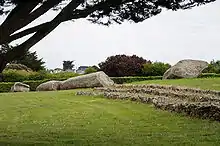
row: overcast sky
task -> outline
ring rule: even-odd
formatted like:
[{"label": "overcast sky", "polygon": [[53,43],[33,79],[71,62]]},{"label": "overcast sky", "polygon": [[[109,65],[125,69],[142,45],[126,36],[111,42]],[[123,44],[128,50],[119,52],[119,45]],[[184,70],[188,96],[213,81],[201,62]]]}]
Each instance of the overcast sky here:
[{"label": "overcast sky", "polygon": [[[220,59],[220,1],[215,2],[204,6],[194,8],[190,10],[180,11],[175,12],[169,11],[165,11],[156,16],[137,24],[125,23],[121,25],[113,25],[108,27],[92,24],[84,20],[78,20],[75,22],[68,22],[62,24],[44,39],[34,46],[31,50],[36,50],[39,56],[46,62],[46,66],[51,69],[59,67],[62,68],[62,60],[74,60],[77,67],[81,65],[96,65],[107,58],[109,56],[118,54],[137,55],[152,61],[161,61],[173,64],[182,59],[199,59],[209,61],[213,59]],[[49,12],[34,23],[40,23],[50,18],[50,19],[54,17],[54,12]],[[0,22],[2,22],[4,18],[0,18]]]}]

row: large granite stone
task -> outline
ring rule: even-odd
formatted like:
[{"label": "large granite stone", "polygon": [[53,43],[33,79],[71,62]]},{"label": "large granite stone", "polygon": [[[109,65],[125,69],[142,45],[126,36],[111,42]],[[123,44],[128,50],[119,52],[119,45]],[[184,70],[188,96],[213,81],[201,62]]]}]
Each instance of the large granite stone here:
[{"label": "large granite stone", "polygon": [[170,68],[164,73],[163,78],[163,79],[167,79],[184,78],[193,78],[197,77],[201,74],[204,69],[208,67],[208,63],[204,61],[198,60],[193,60],[187,59],[189,60],[182,60],[180,61],[176,64]]},{"label": "large granite stone", "polygon": [[20,82],[16,82],[11,88],[11,92],[29,92],[30,90],[30,86],[26,84]]},{"label": "large granite stone", "polygon": [[36,89],[36,91],[55,91],[60,89],[60,85],[62,84],[62,81],[50,81],[43,83],[39,85]]},{"label": "large granite stone", "polygon": [[71,78],[64,81],[62,83],[60,86],[60,90],[64,90],[80,88],[86,88],[101,87],[105,87],[114,85],[114,82],[102,71],[98,72],[92,73],[91,74],[83,75]]}]

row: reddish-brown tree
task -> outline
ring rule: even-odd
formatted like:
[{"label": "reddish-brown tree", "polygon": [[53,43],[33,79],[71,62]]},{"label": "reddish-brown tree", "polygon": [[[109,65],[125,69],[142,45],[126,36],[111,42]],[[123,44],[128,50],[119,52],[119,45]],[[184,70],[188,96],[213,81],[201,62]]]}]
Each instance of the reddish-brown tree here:
[{"label": "reddish-brown tree", "polygon": [[135,55],[131,56],[123,55],[114,55],[116,56],[111,56],[107,58],[105,62],[102,62],[99,64],[100,70],[104,71],[106,74],[112,77],[117,77],[130,76],[134,76],[141,75],[143,66],[145,64],[150,63],[152,62],[148,61],[141,57],[139,57]]}]

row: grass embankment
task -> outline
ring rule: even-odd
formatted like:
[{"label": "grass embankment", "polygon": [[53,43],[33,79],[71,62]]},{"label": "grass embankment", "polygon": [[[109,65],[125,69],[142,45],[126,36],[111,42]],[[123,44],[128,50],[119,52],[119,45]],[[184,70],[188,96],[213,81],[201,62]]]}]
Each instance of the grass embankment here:
[{"label": "grass embankment", "polygon": [[152,80],[148,81],[134,82],[131,84],[153,84],[168,85],[172,85],[183,86],[197,88],[203,89],[216,90],[220,90],[220,78],[197,78],[193,79],[184,79],[168,80]]},{"label": "grass embankment", "polygon": [[219,145],[220,141],[220,123],[206,120],[197,119],[193,119],[164,111],[159,110],[155,110],[152,106],[135,102],[115,100],[111,100],[100,97],[76,96],[74,91],[60,91],[56,92],[42,92],[38,93],[34,92],[30,93],[6,93],[0,94],[0,145],[26,145],[30,144],[47,145],[111,145],[166,145],[168,146],[173,145],[209,145]]}]

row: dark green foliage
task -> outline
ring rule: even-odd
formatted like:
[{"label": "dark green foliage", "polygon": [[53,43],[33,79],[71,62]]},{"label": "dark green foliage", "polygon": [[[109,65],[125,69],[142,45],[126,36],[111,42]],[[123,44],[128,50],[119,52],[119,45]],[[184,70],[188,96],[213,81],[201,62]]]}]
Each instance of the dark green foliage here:
[{"label": "dark green foliage", "polygon": [[73,69],[75,65],[72,63],[75,61],[63,61],[63,71],[72,70],[73,70]]},{"label": "dark green foliage", "polygon": [[150,61],[148,61],[141,57],[136,56],[136,55],[131,56],[123,55],[114,55],[116,56],[111,56],[107,58],[105,62],[103,62],[99,63],[100,70],[105,72],[108,76],[115,77],[132,76],[140,76],[142,72],[143,64],[150,63]]},{"label": "dark green foliage", "polygon": [[44,68],[43,64],[45,64],[45,63],[42,58],[40,59],[39,60],[36,52],[37,51],[33,52],[28,51],[24,56],[11,62],[12,63],[18,64],[22,64],[30,68],[34,71],[45,70],[45,66]]},{"label": "dark green foliage", "polygon": [[[136,22],[140,22],[148,18],[156,15],[160,13],[161,13],[163,7],[164,8],[174,10],[183,9],[187,9],[215,1],[216,0],[193,0],[189,1],[183,0],[157,0],[153,1],[149,0],[109,0],[103,1],[105,0],[98,0],[100,1],[95,0],[87,1],[89,0],[85,0],[81,1],[77,1],[82,8],[87,9],[92,8],[96,8],[96,13],[91,12],[87,12],[90,17],[90,21],[103,24],[104,23],[101,21],[103,17],[107,17],[109,20],[106,22],[104,24],[108,24],[114,22],[121,23],[125,20],[128,20]],[[27,4],[28,5],[26,0],[0,0],[0,5],[4,6],[4,4],[8,4],[23,5],[24,8]],[[54,4],[50,6],[52,7],[51,8],[58,5],[61,5],[63,1],[66,3],[72,0],[54,0]],[[39,5],[44,0],[31,0],[32,3],[36,3],[36,5]],[[3,6],[0,10],[0,14],[2,14],[7,13],[7,9],[6,8],[5,10]],[[55,10],[64,8],[61,6],[62,7],[57,7]],[[47,4],[45,1],[43,4]]]},{"label": "dark green foliage", "polygon": [[97,72],[97,70],[96,69],[92,67],[88,67],[85,71],[85,75],[86,74]]},{"label": "dark green foliage", "polygon": [[0,47],[0,54],[2,55],[11,50],[12,49],[14,48],[10,45],[6,44],[2,44]]},{"label": "dark green foliage", "polygon": [[161,80],[162,78],[162,76],[150,76],[148,77],[111,77],[111,78],[116,84],[120,84],[129,83],[141,81],[152,80]]},{"label": "dark green foliage", "polygon": [[6,82],[0,82],[0,93],[5,92],[9,92],[11,88],[14,84],[13,82],[8,82],[10,83]]},{"label": "dark green foliage", "polygon": [[[187,9],[200,5],[215,1],[216,0],[193,0],[189,1],[183,0],[153,0],[155,1],[149,0],[107,0],[105,4],[104,2],[104,6],[94,13],[90,14],[89,20],[94,23],[109,25],[115,22],[120,24],[126,21],[136,22],[135,23],[141,22],[151,17],[159,14],[162,12],[162,8],[167,9],[175,10],[182,9]],[[99,4],[103,3],[104,0],[100,0]],[[92,2],[97,3],[97,1],[95,0]],[[92,7],[93,4],[89,5]],[[107,17],[107,22],[106,20]]]},{"label": "dark green foliage", "polygon": [[143,67],[142,72],[144,76],[163,76],[163,74],[172,66],[166,63],[159,62],[155,62],[153,63],[144,64]]},{"label": "dark green foliage", "polygon": [[220,72],[220,60],[215,61],[213,60],[212,60],[209,65],[208,68],[207,68],[204,70],[202,71],[205,73],[214,73],[219,74]]}]

